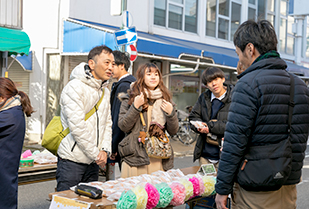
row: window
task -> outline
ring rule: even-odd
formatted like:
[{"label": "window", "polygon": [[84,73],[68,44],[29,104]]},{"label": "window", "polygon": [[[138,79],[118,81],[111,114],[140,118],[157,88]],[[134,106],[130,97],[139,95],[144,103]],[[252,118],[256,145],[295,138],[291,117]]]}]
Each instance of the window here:
[{"label": "window", "polygon": [[274,25],[275,15],[275,0],[259,0],[257,1],[249,0],[248,9],[248,19],[256,20],[261,19],[259,20],[265,19],[269,21]]},{"label": "window", "polygon": [[198,0],[154,0],[154,24],[157,25],[175,29],[190,32],[197,33],[197,8]]},{"label": "window", "polygon": [[292,30],[292,27],[295,22],[295,21],[294,17],[290,16],[289,15],[289,5],[287,0],[281,0],[280,3],[280,19],[279,38],[279,51],[290,55],[294,55],[295,41],[295,35]]},{"label": "window", "polygon": [[303,45],[306,46],[306,58],[309,58],[309,18],[307,15],[307,23],[306,38],[306,44]]},{"label": "window", "polygon": [[237,0],[208,0],[206,6],[206,36],[211,36],[213,37],[227,40],[232,41],[234,34],[238,27],[240,23],[241,15],[241,1]]},{"label": "window", "polygon": [[0,26],[4,26],[9,28],[13,28],[22,29],[22,0],[0,0]]},{"label": "window", "polygon": [[209,36],[215,37],[216,35],[216,0],[209,0],[207,1],[206,18],[206,35]]}]

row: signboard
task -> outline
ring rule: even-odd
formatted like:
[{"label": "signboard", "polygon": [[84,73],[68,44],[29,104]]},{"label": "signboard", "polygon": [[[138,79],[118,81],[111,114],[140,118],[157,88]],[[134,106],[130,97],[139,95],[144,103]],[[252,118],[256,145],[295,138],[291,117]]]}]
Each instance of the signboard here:
[{"label": "signboard", "polygon": [[137,35],[135,27],[130,27],[132,28],[127,28],[122,30],[116,31],[114,33],[117,44],[118,45],[123,45],[132,44],[136,42],[137,40]]},{"label": "signboard", "polygon": [[137,56],[137,50],[135,46],[134,45],[130,45],[127,47],[127,51],[130,55],[130,61],[132,61],[132,62],[136,60]]},{"label": "signboard", "polygon": [[83,202],[84,201],[75,200],[67,198],[54,195],[53,196],[52,201],[50,206],[49,209],[78,209],[88,209],[91,207],[91,203]]}]

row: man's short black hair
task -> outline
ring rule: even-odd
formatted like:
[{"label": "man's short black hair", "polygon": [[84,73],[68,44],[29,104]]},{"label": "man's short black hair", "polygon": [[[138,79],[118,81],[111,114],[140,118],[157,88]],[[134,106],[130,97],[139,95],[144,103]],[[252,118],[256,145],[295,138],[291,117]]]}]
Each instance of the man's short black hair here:
[{"label": "man's short black hair", "polygon": [[237,30],[234,35],[234,39],[233,41],[235,46],[237,46],[243,52],[248,43],[252,43],[256,49],[257,49],[260,54],[264,54],[269,51],[273,50],[277,51],[277,42],[278,44],[277,38],[274,27],[273,26],[269,21],[265,20],[260,20],[256,22],[252,20],[248,20],[241,24]]},{"label": "man's short black hair", "polygon": [[120,65],[124,64],[124,67],[127,72],[131,64],[127,54],[117,50],[115,50],[114,52],[113,50],[114,60],[115,58],[115,63],[117,66]]},{"label": "man's short black hair", "polygon": [[103,52],[107,53],[108,54],[112,53],[112,50],[108,47],[104,45],[100,45],[102,46],[97,46],[90,50],[90,51],[88,55],[88,61],[92,59],[93,61],[95,57],[96,56],[98,55],[98,56]]},{"label": "man's short black hair", "polygon": [[208,67],[202,74],[202,82],[206,87],[207,83],[208,83],[212,81],[217,78],[225,78],[225,74],[224,73],[220,68],[214,67]]}]

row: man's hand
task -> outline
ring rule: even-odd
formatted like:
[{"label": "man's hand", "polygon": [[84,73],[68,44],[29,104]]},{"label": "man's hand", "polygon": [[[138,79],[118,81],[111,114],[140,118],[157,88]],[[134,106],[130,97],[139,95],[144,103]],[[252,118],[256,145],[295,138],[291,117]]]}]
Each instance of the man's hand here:
[{"label": "man's hand", "polygon": [[116,153],[112,153],[109,158],[112,160],[116,160],[117,152]]},{"label": "man's hand", "polygon": [[101,167],[102,167],[106,164],[107,160],[107,154],[106,152],[102,150],[103,151],[100,151],[96,159],[98,160],[94,161]]},{"label": "man's hand", "polygon": [[169,115],[172,113],[173,109],[173,105],[169,102],[163,99],[163,101],[161,105],[161,109]]},{"label": "man's hand", "polygon": [[228,195],[224,195],[216,194],[215,202],[216,202],[217,209],[229,209],[225,206],[227,205],[227,201]]},{"label": "man's hand", "polygon": [[206,127],[200,128],[196,129],[201,133],[208,134],[209,133],[209,129],[206,123],[204,123],[202,124]]},{"label": "man's hand", "polygon": [[237,74],[239,75],[246,70],[243,64],[239,61],[238,60],[237,69]]}]

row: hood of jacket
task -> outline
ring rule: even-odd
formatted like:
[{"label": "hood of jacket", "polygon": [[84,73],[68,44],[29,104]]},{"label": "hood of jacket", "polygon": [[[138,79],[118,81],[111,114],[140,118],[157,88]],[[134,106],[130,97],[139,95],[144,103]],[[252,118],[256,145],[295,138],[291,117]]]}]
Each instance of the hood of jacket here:
[{"label": "hood of jacket", "polygon": [[85,69],[85,65],[86,67],[87,63],[83,62],[81,63],[75,67],[71,73],[70,78],[70,80],[77,79],[81,80],[84,83],[94,88],[99,89],[108,85],[108,81],[104,81],[96,79],[95,78],[91,76],[86,74]]}]

